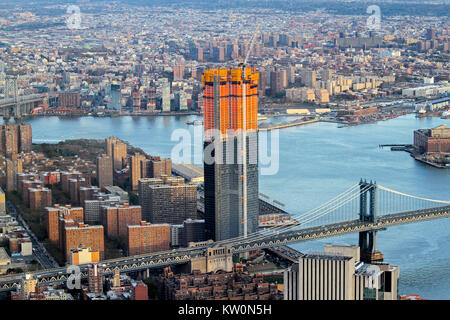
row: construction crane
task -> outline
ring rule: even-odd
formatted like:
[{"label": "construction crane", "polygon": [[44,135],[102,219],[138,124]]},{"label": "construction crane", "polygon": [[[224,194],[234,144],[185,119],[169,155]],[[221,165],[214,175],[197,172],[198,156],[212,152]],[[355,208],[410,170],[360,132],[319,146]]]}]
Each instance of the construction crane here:
[{"label": "construction crane", "polygon": [[243,220],[244,226],[243,235],[246,239],[248,234],[247,209],[247,139],[246,110],[246,86],[245,82],[246,78],[246,68],[248,59],[253,48],[254,42],[260,27],[259,23],[252,37],[249,48],[244,61],[241,65],[242,71],[243,105],[243,144],[242,142],[243,148],[242,152],[243,162],[242,160],[243,168],[243,174],[242,178],[243,188],[243,195],[242,199],[243,207]]}]

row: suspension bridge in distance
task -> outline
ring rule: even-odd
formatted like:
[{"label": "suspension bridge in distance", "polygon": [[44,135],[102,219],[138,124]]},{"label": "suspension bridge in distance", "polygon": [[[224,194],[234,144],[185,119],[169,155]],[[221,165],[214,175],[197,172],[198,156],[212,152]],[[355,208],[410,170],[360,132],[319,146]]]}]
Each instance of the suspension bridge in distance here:
[{"label": "suspension bridge in distance", "polygon": [[20,118],[24,115],[30,114],[33,109],[44,102],[45,98],[45,94],[33,94],[19,95],[19,92],[17,83],[18,79],[16,76],[6,76],[0,72],[0,82],[3,77],[5,84],[3,87],[0,87],[0,91],[3,92],[3,97],[0,97],[0,116],[3,116],[4,119],[8,119],[12,117],[16,119]]},{"label": "suspension bridge in distance", "polygon": [[[387,227],[450,217],[450,200],[438,200],[415,196],[400,192],[375,183],[361,180],[361,181],[327,202],[305,213],[291,216],[296,222],[287,226],[280,226],[261,230],[246,237],[239,237],[216,242],[207,243],[194,247],[101,261],[104,266],[104,275],[110,275],[117,269],[122,273],[142,272],[171,265],[186,264],[205,259],[215,268],[206,270],[208,272],[215,272],[219,270],[230,271],[228,266],[219,265],[224,261],[229,261],[231,255],[241,253],[284,245],[353,233],[359,233],[359,244],[362,261],[371,261],[382,260],[383,257],[377,246],[377,233]],[[31,273],[38,281],[38,285],[62,284],[66,282],[71,275],[66,267],[43,270]],[[18,274],[9,276],[0,277],[0,291],[14,290],[25,274]],[[87,278],[87,272],[88,265],[80,265],[81,279]]]}]

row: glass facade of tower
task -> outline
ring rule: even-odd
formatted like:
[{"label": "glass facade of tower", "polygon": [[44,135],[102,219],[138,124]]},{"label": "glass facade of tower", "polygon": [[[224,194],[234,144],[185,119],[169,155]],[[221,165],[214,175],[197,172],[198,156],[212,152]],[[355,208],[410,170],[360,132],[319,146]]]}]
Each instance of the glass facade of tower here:
[{"label": "glass facade of tower", "polygon": [[[242,94],[245,87],[246,93],[247,164],[247,226],[248,234],[256,232],[258,224],[259,205],[258,194],[257,135],[257,95],[258,75],[253,68],[247,68],[244,82],[241,69],[220,69],[206,70],[203,76],[204,94],[204,127],[205,131],[204,152],[205,220],[205,231],[208,239],[213,239],[217,241],[244,235],[243,194],[243,172],[242,157],[243,101]],[[213,163],[206,159],[214,159]],[[211,131],[215,129],[215,134]]]}]

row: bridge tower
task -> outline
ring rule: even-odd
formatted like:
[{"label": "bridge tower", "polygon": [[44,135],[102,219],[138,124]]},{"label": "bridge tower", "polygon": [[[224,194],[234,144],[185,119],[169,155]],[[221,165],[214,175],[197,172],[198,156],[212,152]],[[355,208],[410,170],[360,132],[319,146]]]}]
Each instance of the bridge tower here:
[{"label": "bridge tower", "polygon": [[1,60],[0,63],[0,92],[4,94],[5,94],[5,90],[6,84],[5,82],[6,78],[5,67],[3,62]]},{"label": "bridge tower", "polygon": [[[13,104],[16,106],[17,104],[18,92],[17,81],[17,77],[9,75],[6,75],[4,90],[4,100],[13,99]],[[10,107],[6,107],[3,111],[3,117],[5,120],[9,120],[12,114],[14,116],[17,114],[16,109],[16,107]]]},{"label": "bridge tower", "polygon": [[[360,184],[360,221],[369,222],[375,222],[377,215],[377,186],[375,182],[363,180],[361,179]],[[365,262],[379,261],[383,261],[383,254],[377,249],[377,234],[378,230],[373,230],[369,231],[364,231],[359,233],[359,243],[361,260]]]}]

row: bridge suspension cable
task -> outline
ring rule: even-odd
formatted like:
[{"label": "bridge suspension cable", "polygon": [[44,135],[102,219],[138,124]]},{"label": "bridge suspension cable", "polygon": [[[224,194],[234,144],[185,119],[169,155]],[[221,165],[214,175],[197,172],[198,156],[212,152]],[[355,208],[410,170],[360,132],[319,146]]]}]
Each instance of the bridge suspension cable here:
[{"label": "bridge suspension cable", "polygon": [[[370,189],[371,187],[372,186],[368,186],[364,188],[359,192],[355,194],[354,194],[343,203],[337,207],[332,209],[332,210],[341,208],[342,207],[348,203],[352,201],[360,196],[360,193],[364,192]],[[316,220],[324,216],[329,214],[332,211],[324,212],[319,214],[319,215],[311,217],[309,219],[302,221],[302,225],[307,224]]]},{"label": "bridge suspension cable", "polygon": [[[351,187],[342,193],[321,205],[303,214],[294,215],[291,217],[296,218],[296,223],[288,226],[284,225],[272,228],[267,231],[253,233],[248,238],[238,237],[216,242],[212,244],[205,244],[198,247],[178,249],[177,251],[167,251],[141,255],[109,260],[103,262],[110,263],[119,263],[123,261],[129,263],[128,258],[135,261],[141,258],[162,259],[185,254],[187,259],[193,254],[203,254],[205,249],[212,246],[223,245],[227,243],[247,245],[257,241],[267,239],[276,235],[280,235],[289,242],[290,234],[287,232],[296,228],[300,225],[310,224],[312,222],[326,216],[332,216],[333,219],[340,218],[343,216],[336,217],[337,214],[360,213],[359,206],[364,202],[353,201],[375,186],[372,184],[364,184],[362,187],[358,184]],[[383,210],[380,210],[384,203],[391,210],[385,210],[384,214],[390,214],[388,211],[395,213],[404,213],[405,209],[416,210],[425,207],[430,203],[437,203],[446,205],[436,207],[438,213],[442,216],[449,216],[450,201],[429,199],[427,198],[409,195],[380,185],[376,185],[377,189],[384,192],[375,193],[377,192],[370,193],[370,203],[373,199],[373,194],[381,199],[376,202],[381,202],[381,206],[375,203],[375,213],[379,214],[383,214]],[[35,272],[32,274],[41,275],[64,270],[64,267]],[[13,276],[13,278],[7,277],[0,280],[5,281],[13,280],[21,276]],[[320,224],[325,225],[330,222],[325,223],[321,219]],[[407,216],[415,213],[406,212]],[[350,202],[351,208],[347,206]],[[345,222],[341,220],[338,222]]]},{"label": "bridge suspension cable", "polygon": [[[232,245],[241,243],[244,244],[264,239],[291,231],[301,225],[303,226],[317,220],[334,212],[356,199],[363,193],[369,190],[372,186],[368,185],[361,189],[359,184],[356,184],[345,191],[317,207],[303,214],[292,215],[291,217],[296,220],[296,223],[292,225],[286,226],[285,225],[274,227],[267,231],[256,232],[247,236],[247,238],[242,236],[215,242],[214,246]],[[400,195],[402,195],[421,200],[427,200],[440,203],[450,203],[450,201],[435,200],[412,196],[387,188],[383,186],[376,185],[382,190]],[[357,210],[351,210],[354,212]],[[206,248],[209,245],[205,245]]]},{"label": "bridge suspension cable", "polygon": [[[360,196],[360,193],[370,189],[370,185],[361,190],[356,193],[353,192],[356,187],[360,185],[356,185],[329,201],[326,203],[334,203],[331,207],[323,211],[320,211],[319,207],[327,207],[322,205],[312,210],[306,214],[293,216],[298,222],[294,224],[289,226],[281,226],[272,228],[267,232],[260,232],[254,233],[249,237],[242,239],[242,237],[238,237],[226,240],[225,240],[219,244],[226,242],[233,243],[237,243],[243,240],[242,243],[245,243],[260,240],[276,235],[290,231],[300,225],[304,225],[309,223],[329,214],[330,212],[334,212],[338,209]],[[344,200],[338,202],[332,201],[344,197]],[[318,214],[314,216],[310,216],[312,212],[316,213],[317,211]]]},{"label": "bridge suspension cable", "polygon": [[[266,238],[275,234],[279,234],[281,229],[283,233],[295,227],[299,224],[305,225],[317,220],[318,219],[329,214],[330,212],[334,212],[334,210],[343,207],[344,205],[358,197],[360,194],[365,192],[371,188],[369,184],[368,186],[362,189],[356,194],[352,196],[342,203],[334,207],[319,213],[310,217],[311,214],[307,214],[301,217],[298,221],[299,223],[294,226],[291,226],[283,228],[272,230],[276,232],[270,232],[265,234],[261,234],[257,239]],[[381,190],[386,191],[392,194],[395,194],[411,198],[411,200],[414,199],[436,203],[450,204],[450,201],[430,199],[428,198],[420,197],[407,194],[379,185],[376,186]],[[305,219],[305,216],[309,216],[309,218]],[[408,205],[414,205],[407,202]]]},{"label": "bridge suspension cable", "polygon": [[411,198],[421,200],[428,201],[436,203],[450,204],[450,201],[440,200],[438,200],[426,198],[415,196],[404,193],[388,188],[381,185],[377,185],[377,189],[378,187],[379,189],[393,193]]},{"label": "bridge suspension cable", "polygon": [[[300,214],[292,215],[291,218],[295,220],[299,219],[305,216],[305,217],[317,212],[331,204],[335,203],[340,198],[346,197],[356,189],[360,185],[356,184],[345,191],[317,207],[311,210],[304,214]],[[239,241],[244,239],[249,240],[253,240],[253,238],[261,235],[262,234],[267,234],[274,233],[274,231],[285,228],[292,227],[292,226],[286,226],[282,225],[284,226],[279,226],[271,228],[269,232],[256,232],[250,235],[246,238],[242,236],[224,240],[216,242],[217,245],[225,245],[231,243],[236,243]],[[293,226],[298,226],[301,223],[297,223]]]},{"label": "bridge suspension cable", "polygon": [[[328,209],[322,212],[315,216],[307,218],[308,219],[302,220],[300,219],[299,223],[294,225],[282,227],[278,230],[271,230],[267,233],[264,234],[260,233],[256,234],[256,237],[252,238],[248,238],[249,241],[242,241],[244,243],[261,240],[272,236],[277,235],[288,232],[295,228],[299,225],[304,225],[314,221],[322,217],[327,215],[331,212],[335,212],[336,209],[338,209],[348,203],[359,197],[360,193],[359,191],[358,193],[350,195],[350,197],[336,206]],[[367,190],[371,188],[371,186],[368,186],[361,190],[361,192],[365,192]]]},{"label": "bridge suspension cable", "polygon": [[318,212],[319,212],[324,208],[330,205],[335,203],[341,198],[345,197],[350,194],[352,194],[355,189],[359,188],[359,184],[356,184],[339,195],[331,199],[325,203],[303,214],[298,214],[292,217],[305,218],[312,215],[313,215]]}]

